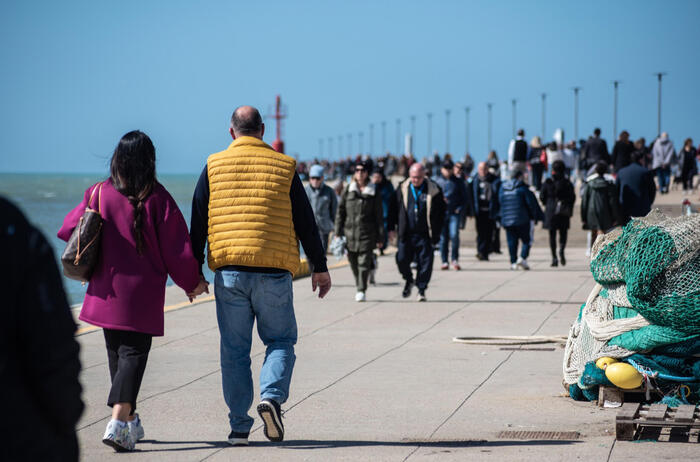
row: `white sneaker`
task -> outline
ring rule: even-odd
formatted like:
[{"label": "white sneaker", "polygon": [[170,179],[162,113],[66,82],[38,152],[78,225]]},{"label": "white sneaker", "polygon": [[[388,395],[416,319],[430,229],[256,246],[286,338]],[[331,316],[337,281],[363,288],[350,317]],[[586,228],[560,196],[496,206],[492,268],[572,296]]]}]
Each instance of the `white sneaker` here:
[{"label": "white sneaker", "polygon": [[520,258],[517,259],[516,265],[523,269],[524,270],[529,270],[530,268],[527,262],[527,260]]},{"label": "white sneaker", "polygon": [[133,415],[135,416],[134,420],[127,423],[132,440],[134,444],[140,440],[144,438],[145,434],[144,428],[143,428],[141,420],[137,412]]},{"label": "white sneaker", "polygon": [[518,268],[518,264],[516,263],[514,263],[510,265],[510,269],[513,270],[517,270]]},{"label": "white sneaker", "polygon": [[134,447],[134,442],[133,442],[129,432],[129,428],[128,424],[112,419],[107,425],[102,441],[106,445],[111,446],[115,451],[120,452],[131,451]]},{"label": "white sneaker", "polygon": [[355,296],[355,301],[358,302],[362,302],[366,301],[366,297],[364,292],[358,291]]}]

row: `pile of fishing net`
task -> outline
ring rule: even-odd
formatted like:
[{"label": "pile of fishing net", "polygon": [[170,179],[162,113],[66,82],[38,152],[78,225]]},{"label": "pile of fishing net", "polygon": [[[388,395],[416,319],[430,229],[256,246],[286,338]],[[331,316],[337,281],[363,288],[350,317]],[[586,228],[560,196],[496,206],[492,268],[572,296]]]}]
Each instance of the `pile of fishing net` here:
[{"label": "pile of fishing net", "polygon": [[615,385],[621,388],[637,388],[644,383],[648,395],[671,405],[700,402],[700,214],[669,218],[656,209],[643,218],[634,219],[625,226],[597,239],[592,250],[591,271],[597,283],[570,329],[564,356],[563,373],[571,397],[580,400],[596,400],[599,385]]}]

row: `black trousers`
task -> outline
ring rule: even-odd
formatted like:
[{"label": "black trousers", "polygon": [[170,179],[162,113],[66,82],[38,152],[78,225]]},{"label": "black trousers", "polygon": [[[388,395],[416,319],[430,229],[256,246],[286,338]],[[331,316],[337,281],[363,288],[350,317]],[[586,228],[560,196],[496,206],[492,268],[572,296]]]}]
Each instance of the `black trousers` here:
[{"label": "black trousers", "polygon": [[112,383],[107,404],[111,407],[117,403],[131,403],[131,415],[136,408],[136,402],[145,370],[152,343],[152,335],[138,332],[104,329],[104,334],[107,350],[110,375]]},{"label": "black trousers", "polygon": [[[492,250],[492,240],[494,236],[495,220],[491,219],[488,211],[479,211],[476,217],[477,245],[477,252],[484,257],[488,257]],[[498,245],[500,248],[500,243]]]},{"label": "black trousers", "polygon": [[555,259],[557,258],[556,249],[557,251],[557,242],[556,238],[557,230],[559,233],[559,248],[561,253],[563,253],[566,246],[568,233],[568,229],[564,227],[550,227],[549,232],[549,241],[552,258]]},{"label": "black trousers", "polygon": [[[426,290],[432,274],[434,254],[434,249],[429,237],[412,234],[408,234],[403,240],[398,240],[398,250],[396,256],[397,266],[405,281],[415,283],[419,290]],[[415,260],[418,266],[415,281],[409,264]]]}]

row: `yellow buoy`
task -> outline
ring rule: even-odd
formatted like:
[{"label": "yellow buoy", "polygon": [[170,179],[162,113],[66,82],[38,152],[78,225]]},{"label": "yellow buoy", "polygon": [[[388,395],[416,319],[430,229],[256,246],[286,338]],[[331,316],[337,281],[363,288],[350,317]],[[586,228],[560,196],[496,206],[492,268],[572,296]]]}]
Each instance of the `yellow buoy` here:
[{"label": "yellow buoy", "polygon": [[617,359],[609,357],[600,357],[596,362],[596,366],[600,369],[601,369],[605,370],[607,366],[608,366],[613,363],[617,363],[618,361]]},{"label": "yellow buoy", "polygon": [[640,387],[643,381],[642,375],[632,366],[623,362],[618,362],[609,364],[605,370],[606,377],[616,386],[623,389],[634,389]]}]

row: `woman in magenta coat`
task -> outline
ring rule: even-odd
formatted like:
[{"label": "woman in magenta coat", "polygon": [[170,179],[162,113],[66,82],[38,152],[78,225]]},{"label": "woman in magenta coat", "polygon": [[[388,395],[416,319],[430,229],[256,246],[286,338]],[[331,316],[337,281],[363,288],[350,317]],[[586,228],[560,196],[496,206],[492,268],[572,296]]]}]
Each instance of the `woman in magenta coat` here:
[{"label": "woman in magenta coat", "polygon": [[167,275],[191,297],[207,291],[207,282],[199,275],[199,266],[193,254],[185,220],[172,197],[155,178],[155,150],[149,137],[140,131],[132,131],[123,136],[113,154],[110,167],[110,178],[87,189],[81,203],[66,216],[58,237],[67,241],[83,213],[93,193],[92,206],[99,209],[103,221],[100,257],[89,283],[79,318],[86,322],[103,328],[107,350],[112,384],[107,403],[112,407],[112,419],[107,426],[103,442],[118,451],[132,450],[136,441],[143,437],[143,429],[139,417],[134,411],[153,336],[162,336],[164,332],[164,304]]}]

